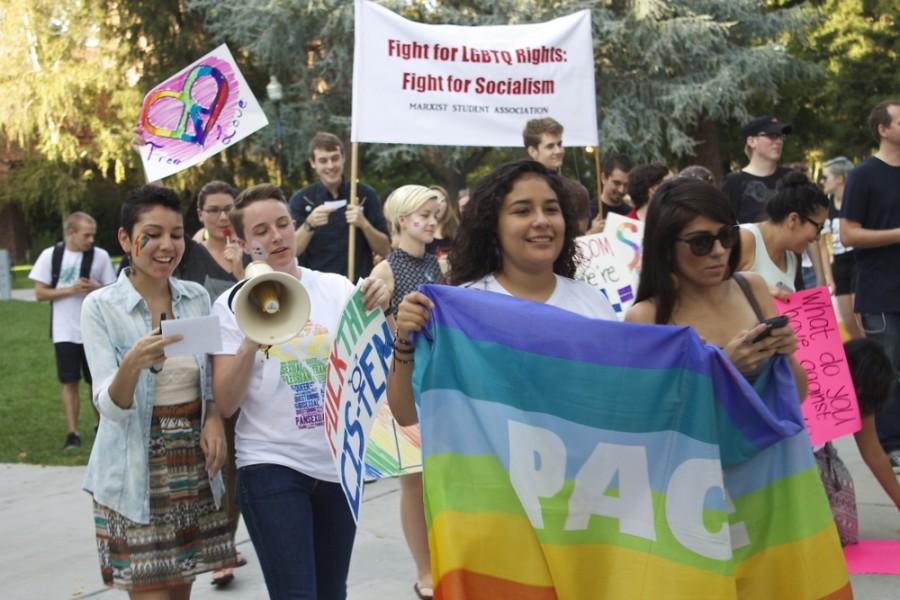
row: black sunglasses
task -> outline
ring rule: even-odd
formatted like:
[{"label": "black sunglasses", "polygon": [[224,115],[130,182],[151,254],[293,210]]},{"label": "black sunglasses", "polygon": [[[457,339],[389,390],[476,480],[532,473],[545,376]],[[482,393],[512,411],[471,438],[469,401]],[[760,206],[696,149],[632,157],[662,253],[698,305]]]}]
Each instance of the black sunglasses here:
[{"label": "black sunglasses", "polygon": [[734,247],[739,238],[739,225],[723,226],[716,235],[706,232],[699,233],[687,238],[677,238],[675,240],[688,244],[690,250],[695,256],[700,257],[709,255],[712,251],[716,241],[719,241],[723,248],[728,249]]}]

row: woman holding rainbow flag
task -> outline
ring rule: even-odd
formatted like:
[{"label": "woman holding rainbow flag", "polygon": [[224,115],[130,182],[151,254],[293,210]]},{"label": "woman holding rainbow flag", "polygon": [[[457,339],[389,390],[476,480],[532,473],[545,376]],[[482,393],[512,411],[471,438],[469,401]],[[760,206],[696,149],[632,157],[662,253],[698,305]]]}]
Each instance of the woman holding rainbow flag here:
[{"label": "woman holding rainbow flag", "polygon": [[[554,306],[592,318],[615,320],[615,313],[606,297],[588,284],[574,280],[576,248],[576,216],[562,179],[535,161],[524,160],[501,165],[477,182],[449,254],[449,284],[509,295]],[[418,422],[412,386],[413,352],[410,336],[424,328],[433,307],[431,301],[418,291],[404,297],[397,310],[394,360],[387,388],[388,401],[395,418],[402,426]]]}]

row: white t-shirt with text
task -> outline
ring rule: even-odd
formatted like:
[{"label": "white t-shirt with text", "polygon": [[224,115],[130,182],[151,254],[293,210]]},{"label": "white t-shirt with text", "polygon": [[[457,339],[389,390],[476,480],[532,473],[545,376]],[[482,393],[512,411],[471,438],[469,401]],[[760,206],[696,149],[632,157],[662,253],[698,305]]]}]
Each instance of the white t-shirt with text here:
[{"label": "white t-shirt with text", "polygon": [[[54,343],[67,342],[82,344],[80,325],[81,306],[87,294],[76,294],[53,301],[52,338]],[[57,289],[71,287],[76,283],[80,275],[83,252],[73,252],[65,248],[62,259]],[[112,283],[117,279],[109,254],[104,250],[95,246],[90,275],[91,280],[104,286]],[[32,280],[49,286],[52,282],[52,262],[53,246],[42,251],[28,276]]]},{"label": "white t-shirt with text", "polygon": [[[301,268],[300,280],[309,295],[311,310],[309,320],[300,334],[287,342],[271,347],[268,360],[262,352],[257,352],[247,392],[240,407],[241,411],[235,430],[236,463],[238,468],[256,464],[275,464],[287,467],[319,480],[337,482],[338,478],[324,432],[324,400],[327,363],[343,307],[354,291],[354,286],[344,276]],[[219,317],[222,329],[222,350],[216,355],[235,355],[245,336],[239,329],[234,315],[228,307],[229,289],[216,300],[211,312]],[[276,369],[272,377],[264,376],[265,369]]]}]

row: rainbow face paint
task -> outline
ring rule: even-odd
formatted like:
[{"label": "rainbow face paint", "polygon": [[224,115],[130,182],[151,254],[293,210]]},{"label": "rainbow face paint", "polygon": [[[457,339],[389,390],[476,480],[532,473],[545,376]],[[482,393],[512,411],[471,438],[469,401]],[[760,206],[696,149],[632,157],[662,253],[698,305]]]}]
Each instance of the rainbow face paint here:
[{"label": "rainbow face paint", "polygon": [[141,233],[138,237],[135,242],[134,247],[134,256],[139,257],[143,248],[150,242],[150,237],[145,233]]}]

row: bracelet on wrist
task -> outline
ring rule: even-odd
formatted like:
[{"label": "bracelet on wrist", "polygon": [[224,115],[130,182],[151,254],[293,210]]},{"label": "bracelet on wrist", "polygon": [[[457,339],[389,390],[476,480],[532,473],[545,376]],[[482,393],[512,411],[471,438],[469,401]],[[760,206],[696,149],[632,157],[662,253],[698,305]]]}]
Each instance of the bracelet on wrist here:
[{"label": "bracelet on wrist", "polygon": [[393,333],[394,335],[394,344],[399,343],[405,345],[412,346],[411,342],[407,339],[401,337],[399,327],[396,327]]},{"label": "bracelet on wrist", "polygon": [[393,358],[393,362],[396,364],[407,365],[415,363],[413,358],[405,359],[398,358],[396,354],[394,354]]}]

